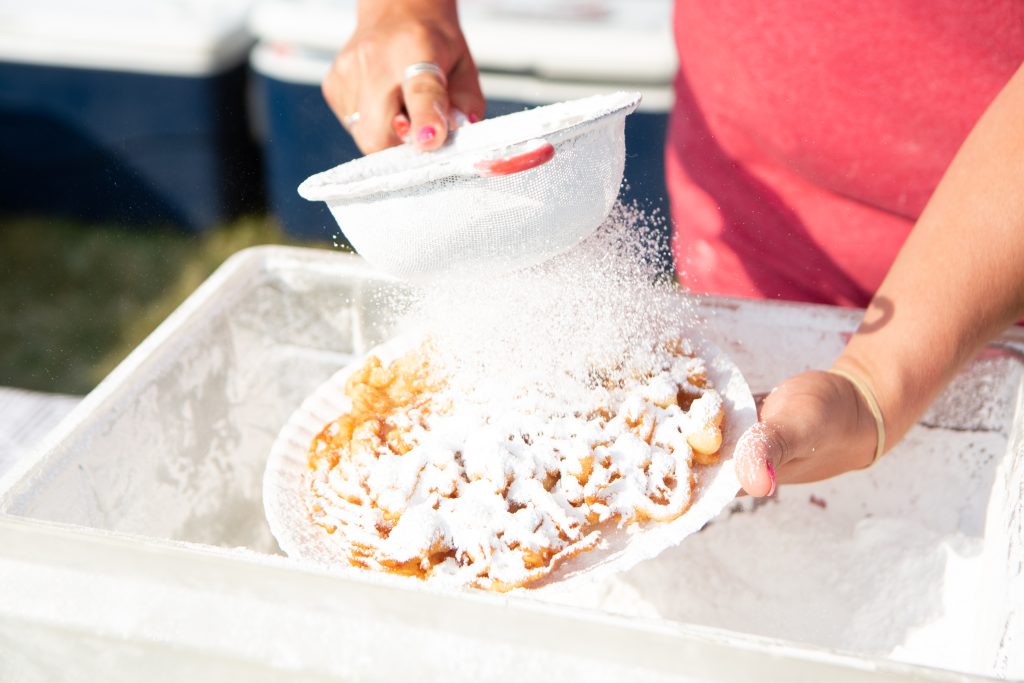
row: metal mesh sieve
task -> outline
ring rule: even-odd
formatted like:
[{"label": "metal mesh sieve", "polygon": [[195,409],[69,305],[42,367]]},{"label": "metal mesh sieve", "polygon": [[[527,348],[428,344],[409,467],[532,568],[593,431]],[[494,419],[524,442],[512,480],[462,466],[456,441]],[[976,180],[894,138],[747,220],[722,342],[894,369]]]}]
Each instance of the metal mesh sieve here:
[{"label": "metal mesh sieve", "polygon": [[408,280],[424,279],[445,272],[498,272],[530,266],[565,251],[593,232],[609,214],[620,189],[625,159],[624,120],[640,103],[637,93],[613,93],[532,109],[466,126],[453,133],[452,142],[437,152],[421,153],[407,145],[372,154],[309,178],[298,190],[305,199],[326,201],[346,238],[361,255],[381,269]]}]

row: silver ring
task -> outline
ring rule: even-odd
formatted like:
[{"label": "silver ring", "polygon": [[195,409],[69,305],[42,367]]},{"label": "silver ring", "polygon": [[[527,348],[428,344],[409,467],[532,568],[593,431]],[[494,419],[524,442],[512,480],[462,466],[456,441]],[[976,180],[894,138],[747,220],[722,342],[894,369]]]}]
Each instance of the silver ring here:
[{"label": "silver ring", "polygon": [[342,116],[342,121],[343,125],[347,128],[352,128],[360,122],[361,116],[360,112],[356,111],[348,115]]},{"label": "silver ring", "polygon": [[437,63],[427,62],[419,62],[410,65],[403,70],[402,81],[403,84],[418,75],[423,74],[430,74],[436,77],[440,81],[443,86],[447,86],[447,78],[445,73]]}]

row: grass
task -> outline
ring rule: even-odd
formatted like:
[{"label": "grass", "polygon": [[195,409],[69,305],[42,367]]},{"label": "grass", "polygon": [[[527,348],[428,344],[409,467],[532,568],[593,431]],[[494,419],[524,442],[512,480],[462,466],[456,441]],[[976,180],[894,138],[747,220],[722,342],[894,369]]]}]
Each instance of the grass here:
[{"label": "grass", "polygon": [[172,230],[132,229],[110,225],[92,225],[39,217],[0,217],[0,385],[46,391],[79,394],[88,392],[209,275],[230,255],[246,247],[259,244],[293,244],[270,218],[248,217],[196,236]]}]

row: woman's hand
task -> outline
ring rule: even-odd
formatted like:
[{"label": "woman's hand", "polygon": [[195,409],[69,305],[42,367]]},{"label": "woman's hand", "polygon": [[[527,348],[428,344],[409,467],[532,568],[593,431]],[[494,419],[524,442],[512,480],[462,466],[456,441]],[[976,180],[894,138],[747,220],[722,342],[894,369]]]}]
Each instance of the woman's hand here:
[{"label": "woman's hand", "polygon": [[742,435],[737,445],[734,458],[738,477],[746,493],[759,497],[773,494],[778,484],[818,481],[870,465],[874,458],[878,438],[876,424],[866,400],[850,381],[838,375],[820,371],[812,371],[797,375],[785,381],[767,396],[761,409],[759,422]]},{"label": "woman's hand", "polygon": [[[458,23],[455,0],[360,0],[357,28],[349,43],[341,50],[322,84],[324,98],[365,154],[399,144],[406,136],[422,150],[436,149],[445,141],[452,118],[452,108],[461,110],[471,122],[483,117],[485,106],[477,71]],[[411,65],[424,62],[435,63],[446,75],[446,81],[431,73],[421,73],[403,82],[403,72]]]}]

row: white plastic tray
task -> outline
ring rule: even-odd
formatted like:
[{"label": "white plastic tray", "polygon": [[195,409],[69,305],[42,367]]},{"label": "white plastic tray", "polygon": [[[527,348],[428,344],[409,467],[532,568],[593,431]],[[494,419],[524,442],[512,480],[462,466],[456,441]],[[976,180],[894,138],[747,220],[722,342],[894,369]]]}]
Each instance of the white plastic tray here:
[{"label": "white plastic tray", "polygon": [[[528,596],[439,591],[395,577],[345,578],[281,557],[265,525],[260,502],[260,479],[272,440],[296,404],[347,360],[390,334],[378,298],[396,286],[375,276],[354,256],[267,246],[243,252],[227,263],[68,416],[37,452],[24,458],[0,485],[0,680],[226,680],[227,675],[278,681],[288,672],[303,680],[436,680],[741,681],[980,680],[980,676],[1021,677],[1024,672],[1024,518],[1023,336],[1016,330],[966,371],[896,450],[873,469],[820,484],[784,487],[773,501],[755,506],[745,503],[675,549],[612,580],[558,598],[565,605],[543,604]],[[856,322],[857,311],[709,298],[701,306],[712,340],[732,355],[757,393],[799,369],[827,366]]]}]

